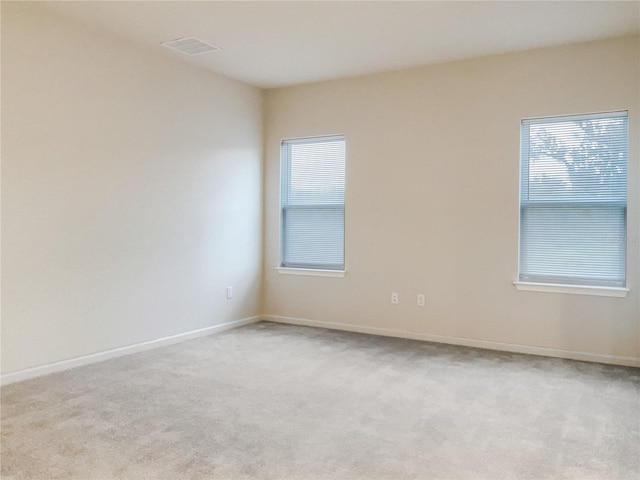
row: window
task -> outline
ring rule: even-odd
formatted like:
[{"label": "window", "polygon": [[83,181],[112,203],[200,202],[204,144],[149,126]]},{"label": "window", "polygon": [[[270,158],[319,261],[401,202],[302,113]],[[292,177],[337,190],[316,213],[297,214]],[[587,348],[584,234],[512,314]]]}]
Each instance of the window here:
[{"label": "window", "polygon": [[283,140],[281,149],[281,267],[289,268],[344,271],[344,205],[345,183],[345,140],[343,136],[323,137]]},{"label": "window", "polygon": [[525,282],[597,287],[624,287],[626,271],[627,154],[628,134],[628,112],[611,113],[523,120],[521,126],[520,244],[519,281]]}]

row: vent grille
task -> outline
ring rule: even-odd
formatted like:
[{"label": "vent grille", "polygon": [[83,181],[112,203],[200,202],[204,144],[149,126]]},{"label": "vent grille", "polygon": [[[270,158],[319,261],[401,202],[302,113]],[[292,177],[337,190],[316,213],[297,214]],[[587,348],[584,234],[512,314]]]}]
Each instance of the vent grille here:
[{"label": "vent grille", "polygon": [[186,37],[170,41],[160,44],[166,47],[191,56],[197,55],[214,51],[221,50],[220,48],[202,41],[194,37]]}]

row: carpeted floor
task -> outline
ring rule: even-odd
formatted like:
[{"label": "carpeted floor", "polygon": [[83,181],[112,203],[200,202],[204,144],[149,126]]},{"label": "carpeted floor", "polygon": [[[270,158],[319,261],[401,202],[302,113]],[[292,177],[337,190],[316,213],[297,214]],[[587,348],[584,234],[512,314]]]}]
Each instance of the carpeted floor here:
[{"label": "carpeted floor", "polygon": [[2,388],[2,478],[73,479],[607,479],[636,479],[640,477],[640,369],[609,366],[262,322],[227,332],[12,385]]}]

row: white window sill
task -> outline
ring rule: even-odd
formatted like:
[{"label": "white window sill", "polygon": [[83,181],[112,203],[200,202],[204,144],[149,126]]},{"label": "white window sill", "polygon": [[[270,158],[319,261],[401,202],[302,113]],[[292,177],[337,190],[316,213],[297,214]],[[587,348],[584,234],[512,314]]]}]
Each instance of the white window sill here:
[{"label": "white window sill", "polygon": [[310,276],[333,277],[344,277],[346,272],[347,271],[341,270],[333,270],[311,269],[296,268],[276,267],[276,269],[280,274],[297,275]]},{"label": "white window sill", "polygon": [[556,284],[524,282],[515,281],[513,284],[518,290],[542,292],[571,294],[601,296],[618,297],[622,298],[627,296],[629,289],[621,287],[602,287]]}]

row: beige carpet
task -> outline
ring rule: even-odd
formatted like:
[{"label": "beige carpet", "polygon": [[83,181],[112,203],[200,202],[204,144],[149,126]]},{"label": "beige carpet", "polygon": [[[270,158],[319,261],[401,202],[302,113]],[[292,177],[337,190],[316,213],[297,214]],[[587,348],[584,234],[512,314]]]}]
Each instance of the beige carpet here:
[{"label": "beige carpet", "polygon": [[638,479],[640,470],[640,369],[617,367],[292,326],[262,323],[13,385],[2,388],[2,478],[73,479],[571,479]]}]

